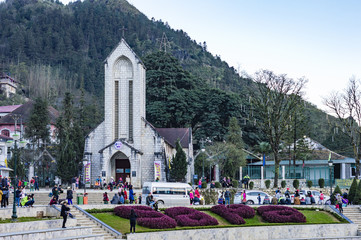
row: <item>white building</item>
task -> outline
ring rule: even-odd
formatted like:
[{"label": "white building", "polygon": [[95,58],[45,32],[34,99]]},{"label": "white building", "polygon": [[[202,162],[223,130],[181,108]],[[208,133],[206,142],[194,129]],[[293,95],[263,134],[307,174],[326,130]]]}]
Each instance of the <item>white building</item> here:
[{"label": "white building", "polygon": [[167,181],[167,167],[172,156],[175,152],[175,141],[179,139],[183,148],[187,155],[189,164],[186,170],[187,174],[186,179],[189,183],[194,172],[193,161],[192,132],[190,128],[174,129],[159,129],[155,128],[146,119],[146,72],[145,67],[142,62],[123,39],[105,60],[105,120],[95,129],[87,135],[85,144],[84,157],[90,164],[89,172],[85,174],[92,184],[99,175],[108,182],[112,176],[116,180],[121,177],[125,182],[126,177],[130,177],[132,185],[138,188],[146,181],[154,181],[157,177],[162,181]]}]

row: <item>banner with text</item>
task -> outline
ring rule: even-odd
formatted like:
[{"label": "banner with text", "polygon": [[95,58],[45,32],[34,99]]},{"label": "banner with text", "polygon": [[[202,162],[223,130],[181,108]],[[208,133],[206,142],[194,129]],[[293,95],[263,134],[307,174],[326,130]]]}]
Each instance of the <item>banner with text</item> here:
[{"label": "banner with text", "polygon": [[90,184],[91,180],[90,172],[90,168],[91,164],[89,163],[88,162],[85,166],[85,182],[86,184]]},{"label": "banner with text", "polygon": [[161,161],[154,161],[154,168],[155,176],[155,180],[157,180],[157,177],[159,181],[161,178]]}]

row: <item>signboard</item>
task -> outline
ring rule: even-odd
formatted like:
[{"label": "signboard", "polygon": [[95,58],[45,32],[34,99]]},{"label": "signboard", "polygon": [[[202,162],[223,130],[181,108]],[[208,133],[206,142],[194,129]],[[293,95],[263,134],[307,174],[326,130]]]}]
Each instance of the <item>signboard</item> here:
[{"label": "signboard", "polygon": [[90,167],[91,163],[87,163],[85,166],[85,183],[88,184],[91,182],[90,169]]},{"label": "signboard", "polygon": [[155,177],[155,181],[158,177],[159,181],[161,178],[161,161],[154,161],[154,167]]},{"label": "signboard", "polygon": [[120,150],[121,149],[123,145],[121,141],[117,141],[114,143],[114,147],[116,150]]},{"label": "signboard", "polygon": [[335,183],[336,187],[337,185],[341,188],[350,188],[352,183],[353,179],[335,179]]},{"label": "signboard", "polygon": [[198,179],[198,175],[194,175],[193,177],[194,179]]}]

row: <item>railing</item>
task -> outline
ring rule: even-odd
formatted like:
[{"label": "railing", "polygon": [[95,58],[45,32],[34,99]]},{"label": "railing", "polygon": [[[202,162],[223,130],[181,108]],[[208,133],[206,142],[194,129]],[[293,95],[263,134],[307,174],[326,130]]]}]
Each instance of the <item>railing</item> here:
[{"label": "railing", "polygon": [[75,208],[84,214],[88,217],[95,221],[102,226],[110,231],[113,236],[114,234],[116,238],[120,238],[122,237],[122,233],[119,232],[113,228],[101,221],[96,218],[81,208],[76,205],[73,205]]},{"label": "railing", "polygon": [[[52,207],[58,211],[61,212],[61,208],[60,210],[56,205],[51,205],[51,207]],[[69,216],[70,218],[75,219],[75,217],[73,215],[69,214]]]},{"label": "railing", "polygon": [[346,220],[350,223],[353,223],[353,221],[351,220],[338,210],[333,206],[331,205],[327,205],[327,207],[329,207],[332,211],[340,216]]}]

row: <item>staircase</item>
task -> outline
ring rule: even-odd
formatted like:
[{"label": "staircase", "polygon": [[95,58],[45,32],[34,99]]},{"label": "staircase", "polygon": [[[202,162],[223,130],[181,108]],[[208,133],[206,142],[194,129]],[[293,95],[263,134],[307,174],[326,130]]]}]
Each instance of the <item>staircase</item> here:
[{"label": "staircase", "polygon": [[[348,218],[354,223],[358,225],[358,231],[360,234],[361,230],[361,213],[360,206],[357,205],[353,206],[351,205],[344,208],[343,209],[343,214]],[[360,235],[359,233],[358,235]]]},{"label": "staircase", "polygon": [[104,228],[99,224],[95,221],[87,216],[82,212],[77,209],[73,206],[71,206],[71,212],[73,216],[77,219],[77,225],[84,227],[91,227],[92,229],[92,233],[94,234],[101,235],[105,238],[103,239],[116,239],[117,236],[113,236],[109,231]]}]

